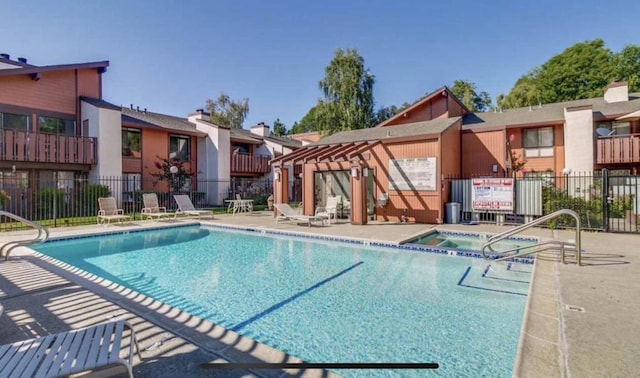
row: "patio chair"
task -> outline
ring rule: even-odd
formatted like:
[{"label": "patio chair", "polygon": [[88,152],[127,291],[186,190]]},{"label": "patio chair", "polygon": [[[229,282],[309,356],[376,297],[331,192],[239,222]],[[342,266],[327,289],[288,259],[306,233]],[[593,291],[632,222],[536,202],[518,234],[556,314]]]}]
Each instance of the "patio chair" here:
[{"label": "patio chair", "polygon": [[315,211],[315,216],[322,216],[327,218],[329,225],[331,222],[331,218],[333,215],[334,221],[337,221],[338,209],[341,202],[341,196],[331,196],[327,198],[325,206],[317,207]]},{"label": "patio chair", "polygon": [[[137,340],[132,326],[124,320],[119,320],[88,327],[17,342],[10,344],[0,345],[0,377],[60,377],[85,372],[94,372],[98,370],[102,373],[107,373],[104,369],[117,367],[126,369],[129,377],[133,377],[132,366],[134,344],[140,360],[142,360]],[[128,360],[120,359],[121,345],[125,329],[130,329],[130,338]]]},{"label": "patio chair", "polygon": [[253,200],[249,200],[243,199],[242,198],[240,194],[236,194],[236,199],[234,213],[237,212],[252,212],[253,210]]},{"label": "patio chair", "polygon": [[280,214],[276,218],[276,224],[281,220],[294,220],[304,222],[306,222],[310,228],[311,226],[311,221],[321,221],[324,227],[324,221],[327,217],[315,215],[303,215],[299,214],[286,203],[279,203],[273,205]]},{"label": "patio chair", "polygon": [[99,209],[97,217],[97,223],[104,225],[111,222],[112,220],[117,222],[118,221],[130,220],[132,218],[129,216],[124,214],[124,209],[118,209],[117,206],[116,201],[114,197],[102,197],[98,199]]},{"label": "patio chair", "polygon": [[148,218],[146,219],[159,218],[173,216],[173,214],[167,212],[166,207],[159,206],[158,198],[156,193],[144,193],[142,196],[144,206],[141,211],[142,216]]},{"label": "patio chair", "polygon": [[175,217],[181,214],[196,216],[200,217],[202,215],[209,215],[213,219],[213,212],[209,210],[200,210],[195,208],[191,200],[188,195],[174,195],[174,199],[178,207],[175,213]]}]

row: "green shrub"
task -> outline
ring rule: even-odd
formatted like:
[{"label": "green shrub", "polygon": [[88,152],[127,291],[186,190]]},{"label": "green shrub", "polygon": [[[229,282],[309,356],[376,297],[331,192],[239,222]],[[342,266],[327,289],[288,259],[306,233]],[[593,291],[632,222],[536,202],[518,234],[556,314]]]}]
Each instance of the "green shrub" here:
[{"label": "green shrub", "polygon": [[111,193],[108,187],[104,185],[92,184],[88,184],[80,187],[80,200],[78,201],[81,207],[79,213],[77,214],[87,216],[96,215],[98,210],[98,198],[105,197],[109,197]]},{"label": "green shrub", "polygon": [[36,198],[37,208],[37,219],[46,219],[51,218],[54,216],[61,216],[66,213],[65,193],[63,189],[49,188],[45,188],[38,191]]}]

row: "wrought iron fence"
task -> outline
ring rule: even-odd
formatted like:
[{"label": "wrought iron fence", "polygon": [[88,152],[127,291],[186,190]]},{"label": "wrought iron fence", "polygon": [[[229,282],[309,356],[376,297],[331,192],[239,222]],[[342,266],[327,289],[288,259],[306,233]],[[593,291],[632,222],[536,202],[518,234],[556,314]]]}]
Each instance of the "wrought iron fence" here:
[{"label": "wrought iron fence", "polygon": [[[640,233],[639,223],[640,217],[640,176],[627,174],[628,172],[613,172],[603,169],[602,171],[585,173],[572,173],[559,176],[543,173],[514,179],[512,208],[508,210],[481,209],[474,205],[474,190],[472,186],[472,178],[449,178],[450,192],[449,202],[460,203],[460,218],[461,222],[472,222],[506,224],[521,224],[563,208],[571,209],[580,214],[582,225],[585,229],[614,232]],[[560,217],[545,223],[548,228],[562,228],[576,226],[572,217]]]},{"label": "wrought iron fence", "polygon": [[[233,178],[229,180],[196,180],[176,186],[171,183],[142,180],[139,176],[130,177],[126,176],[104,177],[94,179],[83,177],[63,177],[56,175],[46,180],[27,178],[0,181],[0,208],[32,221],[51,227],[78,225],[95,223],[98,210],[98,197],[115,197],[118,205],[128,214],[134,215],[141,212],[143,206],[142,193],[157,193],[160,206],[165,206],[169,211],[177,209],[173,198],[173,194],[188,194],[196,207],[205,208],[223,208],[226,199],[235,199],[237,194],[246,199],[253,199],[255,206],[267,205],[267,199],[273,192],[273,183],[270,179],[244,178]],[[0,231],[16,230],[25,226],[0,216]]]}]

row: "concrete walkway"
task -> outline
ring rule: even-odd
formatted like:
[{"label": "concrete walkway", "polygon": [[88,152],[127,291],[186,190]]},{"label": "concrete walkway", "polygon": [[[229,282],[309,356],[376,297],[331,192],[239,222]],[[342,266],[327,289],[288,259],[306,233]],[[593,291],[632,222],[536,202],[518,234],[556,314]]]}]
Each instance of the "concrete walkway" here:
[{"label": "concrete walkway", "polygon": [[[81,276],[21,249],[8,261],[0,260],[0,302],[4,307],[4,314],[0,318],[0,344],[91,325],[114,318],[127,319],[133,323],[143,351],[143,362],[135,358],[134,374],[141,377],[249,376],[278,376],[301,373],[294,371],[259,371],[203,370],[199,364],[206,362],[296,362],[295,358],[145,297],[89,276]],[[514,376],[556,376],[561,377],[640,376],[640,364],[636,361],[640,351],[640,298],[640,235],[583,233],[583,266],[557,263],[557,256],[542,256],[536,263]],[[437,226],[428,225],[382,223],[356,226],[343,222],[324,227],[307,227],[287,222],[275,224],[272,213],[258,212],[250,215],[217,215],[213,223],[255,228],[264,228],[374,240],[400,242]],[[175,225],[170,220],[103,227],[89,226],[52,229],[52,237]],[[485,226],[440,225],[440,229],[493,233],[501,231],[505,227]],[[552,237],[552,231],[544,229],[530,229],[523,234],[548,238]],[[0,234],[2,240],[21,236],[27,232]],[[304,376],[327,376],[326,371],[306,371]],[[559,239],[574,238],[570,232],[558,232]],[[191,221],[179,220],[180,225]]]}]

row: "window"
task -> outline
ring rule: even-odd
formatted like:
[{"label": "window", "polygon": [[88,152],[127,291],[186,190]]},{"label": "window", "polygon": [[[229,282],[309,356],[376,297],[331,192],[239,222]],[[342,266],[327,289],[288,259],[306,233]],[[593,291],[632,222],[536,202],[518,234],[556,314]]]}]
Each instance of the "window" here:
[{"label": "window", "polygon": [[29,132],[29,121],[30,117],[26,115],[21,115],[6,113],[0,113],[0,124],[4,130],[10,129],[18,131]]},{"label": "window", "polygon": [[140,130],[136,129],[132,129],[122,128],[122,156],[130,157],[135,158],[141,158],[141,134]]},{"label": "window", "polygon": [[554,186],[555,182],[555,178],[554,173],[550,171],[545,171],[547,172],[525,172],[524,175],[524,179],[527,180],[538,180],[543,181],[543,185],[546,186],[550,187]]},{"label": "window", "polygon": [[542,128],[524,129],[524,149],[525,157],[544,157],[553,156],[554,137],[553,132],[553,127],[546,127]]},{"label": "window", "polygon": [[631,133],[631,123],[627,121],[628,122],[624,122],[615,121],[611,122],[602,122],[598,124],[597,128],[602,128],[607,129],[613,131],[613,135],[627,135]]},{"label": "window", "polygon": [[75,120],[56,118],[52,117],[38,116],[38,130],[40,133],[55,134],[60,135],[75,136]]},{"label": "window", "polygon": [[125,173],[122,175],[123,179],[123,184],[122,188],[123,194],[123,202],[133,204],[135,197],[135,193],[141,191],[142,178],[141,174],[137,173]]},{"label": "window", "polygon": [[189,137],[170,135],[169,152],[169,159],[173,159],[183,161],[190,161]]}]

